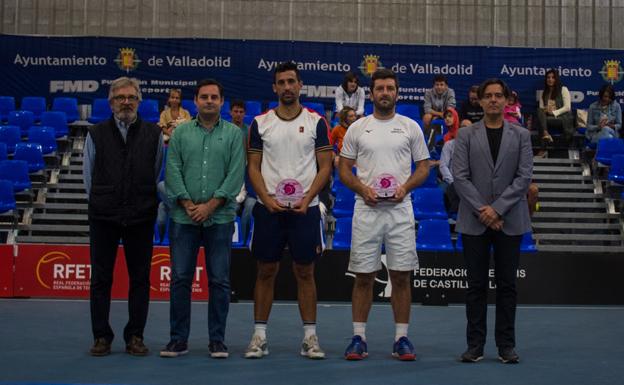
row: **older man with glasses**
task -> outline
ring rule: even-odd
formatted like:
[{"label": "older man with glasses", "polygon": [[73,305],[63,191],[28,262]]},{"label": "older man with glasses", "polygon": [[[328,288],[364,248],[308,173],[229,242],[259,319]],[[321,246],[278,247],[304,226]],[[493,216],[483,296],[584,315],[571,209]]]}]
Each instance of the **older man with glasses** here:
[{"label": "older man with glasses", "polygon": [[114,334],[109,322],[110,303],[114,266],[120,239],[124,247],[126,264],[130,280],[128,298],[129,319],[123,331],[127,354],[145,356],[149,352],[143,341],[143,333],[148,313],[153,232],[158,203],[156,187],[162,165],[163,136],[157,125],[142,120],[137,112],[141,97],[139,82],[135,79],[121,77],[112,82],[108,98],[113,114],[109,119],[91,127],[85,140],[83,175],[88,197],[88,212],[90,232],[91,281],[90,302],[92,329],[95,341],[89,353],[94,356],[104,356],[110,354]]}]

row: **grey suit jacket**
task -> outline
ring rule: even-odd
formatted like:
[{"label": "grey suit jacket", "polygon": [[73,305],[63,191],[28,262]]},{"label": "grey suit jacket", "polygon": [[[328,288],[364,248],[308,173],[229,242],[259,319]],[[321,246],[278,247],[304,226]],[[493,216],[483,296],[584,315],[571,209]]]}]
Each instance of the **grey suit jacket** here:
[{"label": "grey suit jacket", "polygon": [[533,156],[529,130],[505,121],[497,162],[493,164],[485,126],[482,120],[474,124],[460,129],[456,139],[452,162],[452,171],[454,178],[454,187],[461,200],[459,207],[456,229],[460,234],[479,235],[485,232],[487,227],[479,221],[479,208],[489,204],[504,220],[502,231],[508,235],[521,235],[530,230],[531,224],[526,197],[527,191],[532,179],[533,165]]}]

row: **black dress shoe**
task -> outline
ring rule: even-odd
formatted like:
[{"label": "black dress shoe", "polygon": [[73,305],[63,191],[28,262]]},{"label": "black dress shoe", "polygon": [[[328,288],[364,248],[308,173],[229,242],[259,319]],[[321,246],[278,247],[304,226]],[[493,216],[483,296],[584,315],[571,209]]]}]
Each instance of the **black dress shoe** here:
[{"label": "black dress shoe", "polygon": [[111,343],[104,338],[96,338],[93,345],[90,350],[90,354],[93,356],[105,356],[110,354],[111,352]]},{"label": "black dress shoe", "polygon": [[519,357],[517,353],[515,351],[513,347],[499,347],[498,351],[499,355],[499,359],[502,363],[511,364],[515,364],[519,362]]},{"label": "black dress shoe", "polygon": [[471,346],[473,347],[468,347],[468,349],[462,354],[460,358],[461,362],[472,363],[478,362],[479,361],[483,359],[483,347],[481,346]]}]

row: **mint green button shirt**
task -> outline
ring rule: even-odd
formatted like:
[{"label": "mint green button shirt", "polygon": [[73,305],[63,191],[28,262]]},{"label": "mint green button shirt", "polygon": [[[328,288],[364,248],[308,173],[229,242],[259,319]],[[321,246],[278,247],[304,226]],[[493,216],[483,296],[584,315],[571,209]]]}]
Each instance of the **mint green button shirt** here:
[{"label": "mint green button shirt", "polygon": [[183,208],[176,201],[189,199],[195,203],[205,203],[214,197],[225,199],[225,204],[217,208],[212,216],[200,225],[207,226],[232,222],[235,218],[235,211],[236,205],[235,198],[240,191],[244,180],[245,157],[243,140],[240,128],[222,119],[210,130],[203,127],[196,118],[178,126],[175,130],[170,140],[167,155],[165,183],[168,197],[172,203],[170,215],[172,220],[181,224],[195,224]]}]

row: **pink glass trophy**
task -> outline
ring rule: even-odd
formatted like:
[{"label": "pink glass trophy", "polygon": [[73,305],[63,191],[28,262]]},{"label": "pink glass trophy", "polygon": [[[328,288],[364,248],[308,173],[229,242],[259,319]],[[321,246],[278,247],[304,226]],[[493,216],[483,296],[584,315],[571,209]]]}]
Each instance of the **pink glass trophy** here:
[{"label": "pink glass trophy", "polygon": [[284,179],[278,183],[275,194],[276,199],[280,205],[289,208],[293,208],[294,205],[300,201],[301,201],[304,196],[303,186],[295,179]]}]

